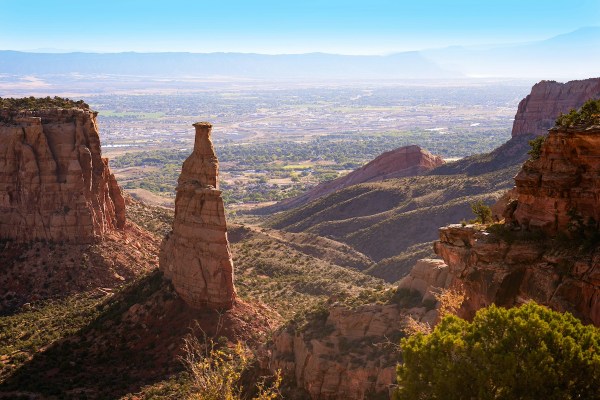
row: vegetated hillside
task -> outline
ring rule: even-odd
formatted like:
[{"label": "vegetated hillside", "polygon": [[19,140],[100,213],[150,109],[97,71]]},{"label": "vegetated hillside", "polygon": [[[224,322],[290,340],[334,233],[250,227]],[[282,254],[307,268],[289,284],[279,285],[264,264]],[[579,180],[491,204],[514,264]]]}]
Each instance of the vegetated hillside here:
[{"label": "vegetated hillside", "polygon": [[430,170],[445,163],[442,158],[434,155],[416,145],[402,147],[383,153],[365,165],[339,178],[322,183],[300,195],[280,202],[271,207],[267,207],[263,212],[269,212],[285,210],[303,205],[311,201],[336,191],[352,185],[363,183],[381,181],[388,179],[421,175]]},{"label": "vegetated hillside", "polygon": [[364,271],[392,282],[404,276],[417,259],[432,255],[431,247],[428,243],[436,239],[438,227],[457,221],[472,218],[470,203],[480,200],[490,204],[496,201],[505,191],[513,186],[513,178],[526,155],[528,147],[526,138],[516,138],[491,153],[471,157],[436,168],[427,176],[389,180],[380,182],[352,186],[316,200],[306,205],[275,216],[267,222],[267,226],[293,232],[305,232],[328,237],[346,244],[375,260],[377,264]]},{"label": "vegetated hillside", "polygon": [[481,175],[487,173],[501,170],[505,168],[519,166],[529,158],[528,153],[530,149],[529,141],[535,138],[535,135],[521,134],[512,138],[497,148],[488,153],[472,155],[457,161],[445,164],[438,167],[429,172],[428,175],[446,175],[465,174],[471,176]]},{"label": "vegetated hillside", "polygon": [[289,234],[278,238],[276,231],[263,232],[245,227],[233,227],[231,231],[231,247],[236,277],[235,285],[239,295],[244,299],[255,299],[268,305],[285,317],[289,318],[309,307],[333,297],[345,297],[354,295],[367,288],[384,288],[385,282],[354,269],[352,265],[366,266],[365,257],[357,256],[354,251],[344,252],[339,250],[345,246],[340,244],[336,245],[324,243],[324,238],[319,238],[311,243],[312,235],[302,234]]},{"label": "vegetated hillside", "polygon": [[241,341],[251,346],[264,342],[267,334],[277,326],[276,314],[262,305],[238,302],[232,310],[221,312],[208,310],[200,311],[189,308],[178,296],[159,271],[154,271],[121,290],[95,295],[76,295],[60,301],[40,302],[13,316],[0,318],[0,398],[112,399],[117,398],[157,398],[156,388],[144,388],[145,385],[158,385],[168,392],[174,387],[180,390],[173,398],[184,398],[189,392],[189,378],[184,374],[178,374],[184,369],[179,357],[184,354],[184,338],[188,335],[218,339],[221,345]]},{"label": "vegetated hillside", "polygon": [[123,231],[110,232],[102,242],[91,244],[53,243],[40,241],[22,244],[3,240],[0,252],[0,315],[9,314],[17,310],[25,303],[51,298],[55,299],[64,298],[73,294],[91,291],[97,293],[117,287],[156,268],[158,264],[158,249],[160,241],[156,236],[128,222]]}]

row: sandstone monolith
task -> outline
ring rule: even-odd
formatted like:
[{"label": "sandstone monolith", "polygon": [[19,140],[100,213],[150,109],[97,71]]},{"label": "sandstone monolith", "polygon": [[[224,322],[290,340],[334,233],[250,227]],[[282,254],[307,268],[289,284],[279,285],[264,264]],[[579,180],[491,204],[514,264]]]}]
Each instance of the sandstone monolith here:
[{"label": "sandstone monolith", "polygon": [[227,229],[221,192],[218,188],[218,162],[211,139],[211,124],[204,122],[194,124],[196,131],[194,150],[184,162],[176,191],[175,210],[175,217],[172,231],[163,242],[160,255],[160,268],[172,283],[176,291],[189,306],[198,309],[202,308],[227,309],[232,307],[236,295],[233,283],[233,265],[227,237]]},{"label": "sandstone monolith", "polygon": [[125,222],[125,203],[114,176],[109,169],[107,159],[101,157],[100,139],[96,121],[97,113],[87,108],[65,108],[51,107],[37,110],[16,110],[5,108],[0,110],[0,238],[21,242],[36,240],[76,243],[90,243],[102,238],[110,230],[123,228]]}]

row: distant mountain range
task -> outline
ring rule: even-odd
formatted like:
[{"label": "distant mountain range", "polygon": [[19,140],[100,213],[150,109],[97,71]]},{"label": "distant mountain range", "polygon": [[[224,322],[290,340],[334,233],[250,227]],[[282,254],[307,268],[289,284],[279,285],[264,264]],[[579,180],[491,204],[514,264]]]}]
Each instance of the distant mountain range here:
[{"label": "distant mountain range", "polygon": [[17,74],[65,74],[69,73],[92,74],[110,74],[144,76],[182,76],[227,77],[247,79],[302,79],[362,79],[429,78],[434,77],[447,78],[458,77],[462,74],[446,70],[417,52],[407,52],[384,56],[354,56],[317,53],[285,55],[274,55],[235,53],[114,53],[29,53],[10,51],[0,51],[0,73]]},{"label": "distant mountain range", "polygon": [[239,53],[90,53],[34,53],[11,51],[0,51],[0,74],[20,75],[78,74],[102,74],[179,77],[183,76],[206,77],[225,77],[247,79],[292,80],[363,79],[442,79],[478,76],[547,79],[573,79],[600,75],[597,65],[600,61],[600,27],[589,27],[541,41],[524,44],[508,45],[493,45],[482,47],[452,47],[414,52],[405,52],[382,56],[364,56],[317,53],[272,55]]},{"label": "distant mountain range", "polygon": [[600,27],[588,27],[541,41],[524,44],[512,45],[497,45],[484,48],[478,47],[454,47],[422,51],[421,54],[445,68],[459,71],[468,76],[487,76],[566,80],[587,78],[600,76]]}]

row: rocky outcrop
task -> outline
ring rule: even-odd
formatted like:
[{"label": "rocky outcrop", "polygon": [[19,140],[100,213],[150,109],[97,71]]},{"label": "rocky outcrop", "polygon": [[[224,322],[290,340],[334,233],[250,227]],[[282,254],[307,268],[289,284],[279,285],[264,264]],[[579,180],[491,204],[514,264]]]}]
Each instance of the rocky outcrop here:
[{"label": "rocky outcrop", "polygon": [[530,94],[519,103],[518,110],[515,116],[512,131],[512,137],[523,135],[541,135],[546,134],[547,130],[554,126],[554,122],[561,113],[566,113],[573,109],[577,109],[582,106],[585,102],[591,98],[600,98],[600,78],[594,78],[590,79],[572,81],[565,83],[561,83],[553,81],[542,81],[534,85]]},{"label": "rocky outcrop", "polygon": [[388,394],[388,387],[395,382],[395,370],[398,357],[397,344],[402,334],[406,316],[403,310],[395,304],[373,304],[350,308],[341,304],[330,306],[327,317],[312,322],[302,330],[288,328],[275,334],[271,348],[270,367],[272,371],[281,370],[284,375],[292,377],[298,386],[305,389],[313,399],[363,399],[376,393]]},{"label": "rocky outcrop", "polygon": [[350,186],[362,183],[381,181],[389,179],[421,175],[443,164],[444,160],[440,157],[432,154],[416,145],[412,145],[399,148],[382,154],[362,167],[334,180],[322,183],[305,193],[294,198],[284,200],[275,206],[278,209],[286,209],[302,205],[321,197]]},{"label": "rocky outcrop", "polygon": [[591,219],[596,222],[600,220],[600,126],[592,126],[585,128],[555,128],[551,130],[543,145],[538,159],[527,161],[515,178],[517,206],[513,216],[509,218],[525,228],[539,228],[550,234],[554,234],[560,231],[566,231],[575,216],[585,223]]},{"label": "rocky outcrop", "polygon": [[194,123],[196,131],[194,150],[184,163],[178,182],[175,204],[175,217],[172,231],[163,242],[160,254],[160,268],[167,278],[171,280],[177,292],[187,304],[194,308],[231,308],[236,297],[233,282],[233,265],[227,237],[227,229],[221,192],[218,188],[218,162],[210,136],[212,127],[209,123]]},{"label": "rocky outcrop", "polygon": [[101,238],[112,230],[124,228],[125,220],[125,204],[119,187],[109,169],[107,159],[101,157],[100,141],[96,120],[97,113],[86,107],[74,108],[50,108],[33,111],[20,111],[0,108],[0,238],[21,242],[44,240],[58,242],[89,243]]},{"label": "rocky outcrop", "polygon": [[[450,287],[454,279],[447,265],[443,260],[437,259],[422,259],[417,261],[415,265],[408,274],[398,282],[398,289],[405,289],[411,292],[418,292],[422,297],[422,301],[427,302],[433,302],[437,303],[436,295],[440,294],[442,290]],[[421,315],[416,314],[419,320],[432,326],[437,323],[439,314],[437,309],[434,308]]]},{"label": "rocky outcrop", "polygon": [[440,240],[434,244],[435,251],[448,266],[448,272],[453,278],[449,286],[462,286],[466,295],[459,315],[470,319],[478,309],[494,304],[507,307],[513,306],[532,300],[560,311],[568,311],[585,321],[600,326],[600,254],[594,251],[583,254],[577,251],[553,249],[551,243],[535,238],[517,238],[518,232],[505,231],[505,235],[483,231],[474,226],[451,225],[440,229]]}]

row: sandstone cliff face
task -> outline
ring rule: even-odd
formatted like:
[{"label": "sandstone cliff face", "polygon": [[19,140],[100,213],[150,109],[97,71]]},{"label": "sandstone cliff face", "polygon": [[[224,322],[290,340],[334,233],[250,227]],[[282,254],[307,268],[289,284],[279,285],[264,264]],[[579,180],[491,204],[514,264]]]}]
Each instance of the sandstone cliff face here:
[{"label": "sandstone cliff face", "polygon": [[35,111],[15,111],[4,109],[0,110],[0,238],[21,242],[36,240],[63,241],[75,243],[89,243],[101,238],[111,230],[123,228],[125,221],[125,204],[119,187],[109,169],[107,159],[101,157],[100,141],[96,121],[96,113],[88,109],[75,108],[67,109],[54,108]]},{"label": "sandstone cliff face", "polygon": [[442,158],[432,154],[416,145],[412,145],[403,147],[384,153],[362,167],[346,175],[329,182],[325,182],[317,186],[306,193],[294,198],[284,200],[275,206],[279,209],[285,209],[295,207],[309,202],[318,198],[350,186],[362,183],[381,181],[388,179],[414,176],[421,175],[430,170],[445,163]]},{"label": "sandstone cliff face", "polygon": [[585,321],[600,326],[600,255],[594,251],[587,254],[577,254],[552,248],[542,241],[517,241],[510,243],[473,226],[452,225],[440,229],[440,240],[434,244],[435,251],[448,265],[452,283],[448,286],[459,285],[464,289],[466,298],[459,315],[470,319],[478,309],[494,304],[510,307],[532,300],[560,311],[568,311]]},{"label": "sandstone cliff face", "polygon": [[194,308],[231,308],[235,299],[235,290],[233,284],[233,265],[227,238],[227,230],[223,202],[218,186],[218,161],[210,137],[212,126],[207,123],[195,123],[196,133],[194,151],[184,162],[178,182],[175,204],[175,217],[172,231],[163,242],[160,254],[160,268],[172,282],[176,290],[186,303]]},{"label": "sandstone cliff face", "polygon": [[572,81],[565,83],[561,83],[553,81],[542,81],[534,85],[530,94],[523,99],[519,104],[513,125],[512,132],[513,137],[521,135],[544,135],[554,124],[554,122],[560,113],[566,113],[573,109],[577,109],[583,105],[583,103],[591,98],[600,98],[600,78],[594,78],[590,79]]},{"label": "sandstone cliff face", "polygon": [[297,385],[307,391],[312,399],[363,399],[376,393],[388,393],[388,387],[395,382],[395,368],[398,357],[395,345],[399,340],[405,319],[404,311],[395,304],[378,305],[372,304],[351,309],[343,305],[334,305],[329,308],[329,313],[325,320],[300,332],[281,331],[274,336],[270,364],[271,371],[280,370],[286,375],[294,378]]},{"label": "sandstone cliff face", "polygon": [[572,218],[569,213],[575,212],[586,222],[591,218],[595,221],[600,221],[600,140],[600,125],[577,129],[552,129],[543,145],[540,157],[536,160],[528,160],[515,178],[516,187],[515,192],[518,203],[513,219],[524,228],[539,228],[550,234],[566,230]]}]

